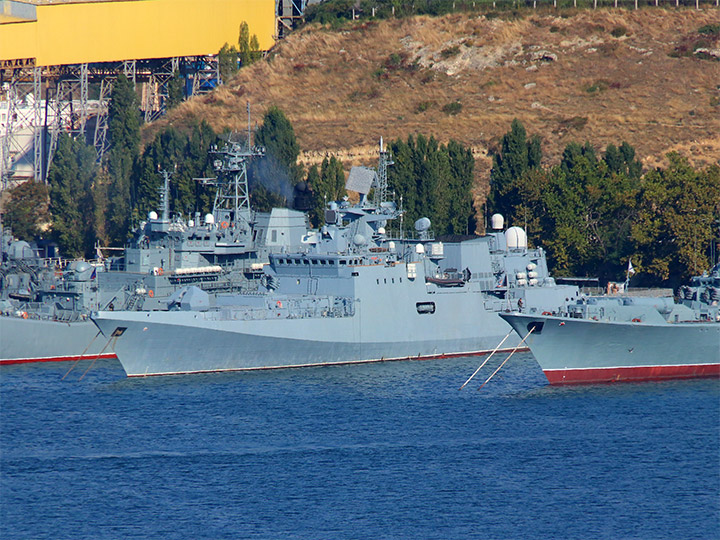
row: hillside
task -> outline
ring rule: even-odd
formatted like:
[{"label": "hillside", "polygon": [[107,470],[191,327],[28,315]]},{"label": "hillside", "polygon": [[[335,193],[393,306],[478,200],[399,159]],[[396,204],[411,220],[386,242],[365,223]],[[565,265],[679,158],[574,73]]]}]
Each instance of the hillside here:
[{"label": "hillside", "polygon": [[[245,102],[250,101],[256,121],[269,105],[278,105],[293,122],[305,163],[316,162],[329,152],[340,156],[347,164],[373,161],[379,136],[387,140],[415,133],[431,134],[443,142],[453,138],[472,147],[477,158],[478,198],[487,188],[490,161],[487,153],[517,117],[531,134],[541,134],[546,161],[552,164],[569,141],[590,141],[599,148],[625,140],[635,147],[646,168],[661,164],[665,153],[676,149],[697,165],[719,162],[720,158],[720,49],[717,35],[697,34],[699,27],[720,23],[720,10],[667,10],[655,8],[638,11],[613,10],[581,11],[559,15],[528,12],[527,17],[511,20],[468,15],[354,22],[339,31],[312,25],[295,32],[278,44],[264,61],[241,70],[230,83],[209,95],[186,102],[160,122],[146,128],[146,139],[168,123],[182,127],[204,118],[215,128],[246,129]],[[691,53],[697,45],[705,46],[704,59]]]}]

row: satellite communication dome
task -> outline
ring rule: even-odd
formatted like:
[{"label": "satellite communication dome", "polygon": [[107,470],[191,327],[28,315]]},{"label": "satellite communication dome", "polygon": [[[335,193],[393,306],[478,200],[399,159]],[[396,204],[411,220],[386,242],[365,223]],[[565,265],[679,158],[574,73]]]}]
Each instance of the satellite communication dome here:
[{"label": "satellite communication dome", "polygon": [[150,211],[148,214],[148,220],[152,221],[158,219],[158,214],[154,211]]},{"label": "satellite communication dome", "polygon": [[502,215],[498,213],[492,215],[491,220],[491,226],[493,230],[502,230],[504,227],[504,219]]},{"label": "satellite communication dome", "polygon": [[386,231],[385,227],[379,227],[377,232],[379,233],[377,234],[383,235],[387,232]]},{"label": "satellite communication dome", "polygon": [[421,232],[423,232],[429,230],[431,223],[430,219],[426,217],[422,217],[415,222],[414,226],[416,231]]},{"label": "satellite communication dome", "polygon": [[419,243],[417,244],[416,245],[415,250],[417,254],[421,254],[425,253],[425,248],[423,244]]},{"label": "satellite communication dome", "polygon": [[356,234],[353,238],[353,243],[357,246],[361,246],[365,244],[367,240],[366,239],[362,234]]},{"label": "satellite communication dome", "polygon": [[510,249],[527,249],[527,237],[525,231],[520,227],[509,227],[505,233],[507,248]]},{"label": "satellite communication dome", "polygon": [[205,224],[207,225],[211,225],[215,223],[215,219],[213,214],[209,213],[205,215]]}]

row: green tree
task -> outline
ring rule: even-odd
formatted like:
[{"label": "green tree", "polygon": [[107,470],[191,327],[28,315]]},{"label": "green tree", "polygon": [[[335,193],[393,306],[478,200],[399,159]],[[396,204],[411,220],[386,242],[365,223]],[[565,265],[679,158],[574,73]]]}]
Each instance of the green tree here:
[{"label": "green tree", "polygon": [[132,83],[121,73],[113,86],[108,113],[108,135],[110,146],[107,156],[108,190],[108,201],[107,232],[111,241],[116,244],[122,244],[127,240],[131,219],[131,173],[139,153],[140,135],[140,118],[137,102],[137,97]]},{"label": "green tree", "polygon": [[14,236],[22,240],[30,241],[41,235],[44,229],[50,221],[49,204],[49,196],[47,186],[42,182],[30,180],[8,190],[9,199],[5,204],[5,209],[2,221],[5,226],[11,228]]},{"label": "green tree", "polygon": [[155,137],[145,148],[133,173],[133,189],[134,213],[142,218],[150,211],[160,210],[160,191],[164,182],[162,171],[170,172],[170,209],[173,213],[187,215],[197,212],[206,213],[212,208],[212,190],[193,179],[212,177],[216,175],[212,167],[212,157],[209,153],[210,145],[219,143],[217,135],[205,121],[192,127],[192,132],[188,135],[169,127],[158,133]]},{"label": "green tree", "polygon": [[406,143],[399,139],[389,144],[395,164],[388,171],[388,185],[402,200],[408,224],[422,217],[429,217],[433,225],[433,230],[437,235],[462,234],[474,231],[474,225],[471,192],[474,162],[471,152],[455,141],[450,141],[447,146],[438,144],[434,137],[427,138],[421,134],[415,137],[410,136]]},{"label": "green tree", "polygon": [[50,210],[52,214],[52,233],[63,254],[70,257],[93,256],[93,249],[97,237],[96,230],[94,188],[97,172],[94,148],[63,133],[59,136],[55,155],[48,174],[48,181],[50,197]]},{"label": "green tree", "polygon": [[302,178],[302,170],[297,164],[297,160],[300,150],[292,125],[282,110],[275,106],[271,106],[264,115],[262,124],[255,133],[255,140],[256,144],[264,146],[269,157],[275,160],[285,171],[292,185],[296,184]]},{"label": "green tree", "polygon": [[220,50],[218,54],[218,61],[220,76],[222,83],[225,84],[238,72],[238,50],[233,46],[229,46],[226,42]]},{"label": "green tree", "polygon": [[339,201],[346,195],[345,184],[345,174],[341,163],[335,156],[325,157],[321,164],[319,174],[316,167],[311,168],[309,172],[306,180],[312,191],[315,199],[313,210],[311,212],[311,218],[314,223],[321,224],[324,214],[326,203],[333,201]]},{"label": "green tree", "polygon": [[633,223],[632,232],[638,254],[636,269],[669,284],[676,285],[709,268],[711,263],[709,256],[711,242],[717,239],[717,229],[720,218],[720,167],[714,165],[702,170],[695,170],[685,158],[674,152],[667,155],[670,162],[667,168],[650,171],[643,177],[638,199],[639,209],[637,220]]},{"label": "green tree", "polygon": [[522,176],[527,170],[536,168],[540,166],[542,157],[541,142],[538,136],[534,136],[528,139],[525,129],[521,122],[516,119],[512,122],[510,131],[502,137],[499,151],[494,154],[490,180],[490,191],[487,204],[493,213],[500,213],[508,216],[512,207],[520,202],[509,200],[506,196],[506,191],[511,183]]},{"label": "green tree", "polygon": [[251,63],[256,62],[262,58],[262,51],[260,50],[259,41],[256,35],[254,33],[250,39],[249,50]]},{"label": "green tree", "polygon": [[166,105],[167,110],[171,110],[178,106],[183,101],[185,96],[184,92],[184,79],[179,70],[176,70],[168,84],[168,95]]},{"label": "green tree", "polygon": [[259,49],[259,42],[257,36],[254,34],[250,35],[249,27],[247,23],[243,21],[240,25],[238,44],[238,54],[242,67],[250,65],[258,60],[263,56]]}]

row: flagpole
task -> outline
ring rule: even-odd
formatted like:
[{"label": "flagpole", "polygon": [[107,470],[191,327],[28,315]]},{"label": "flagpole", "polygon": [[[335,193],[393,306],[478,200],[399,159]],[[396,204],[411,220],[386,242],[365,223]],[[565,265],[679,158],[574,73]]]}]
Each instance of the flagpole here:
[{"label": "flagpole", "polygon": [[626,279],[624,287],[624,292],[625,290],[626,294],[629,289],[629,280],[631,275],[635,273],[634,269],[631,262],[631,259],[628,259],[628,265],[626,273]]}]

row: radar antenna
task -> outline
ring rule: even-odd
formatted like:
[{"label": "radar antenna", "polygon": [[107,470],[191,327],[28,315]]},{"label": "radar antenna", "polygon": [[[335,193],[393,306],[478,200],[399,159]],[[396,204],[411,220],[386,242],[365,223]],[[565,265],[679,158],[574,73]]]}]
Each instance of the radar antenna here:
[{"label": "radar antenna", "polygon": [[375,207],[379,208],[382,203],[387,201],[387,167],[394,164],[391,153],[384,148],[383,139],[381,136],[380,141],[380,153],[378,167],[375,180],[374,203]]},{"label": "radar antenna", "polygon": [[206,178],[198,179],[205,185],[217,186],[213,208],[213,213],[217,219],[221,213],[230,213],[230,220],[237,222],[242,220],[249,224],[253,221],[250,203],[247,163],[252,157],[265,157],[265,148],[261,146],[253,146],[251,137],[250,120],[250,107],[248,102],[247,106],[248,116],[248,125],[247,140],[244,145],[238,142],[233,141],[230,135],[220,150],[216,147],[212,148],[210,153],[216,155],[212,165],[217,173],[217,178]]},{"label": "radar antenna", "polygon": [[169,181],[170,173],[166,170],[161,170],[164,180],[163,186],[159,189],[160,195],[160,200],[162,211],[162,222],[169,222]]}]

